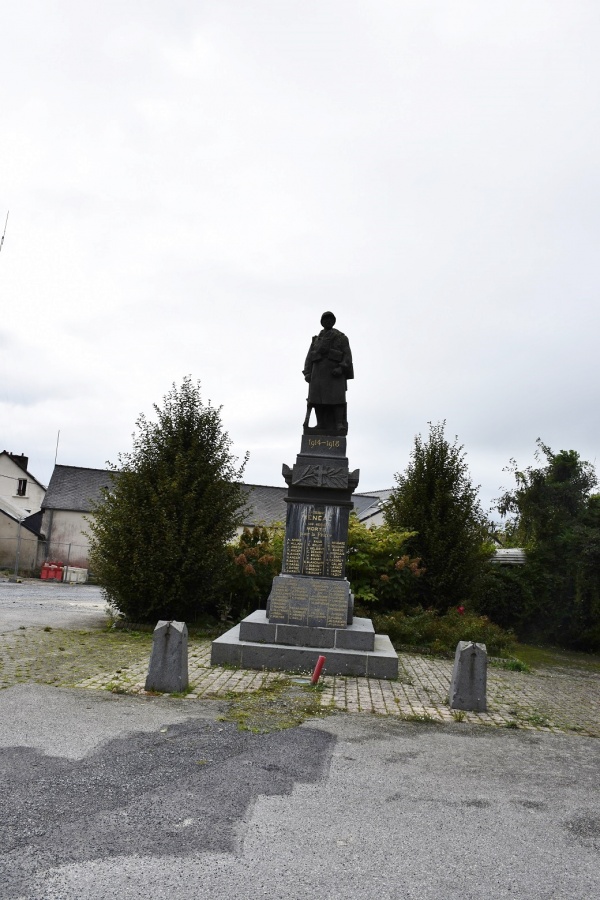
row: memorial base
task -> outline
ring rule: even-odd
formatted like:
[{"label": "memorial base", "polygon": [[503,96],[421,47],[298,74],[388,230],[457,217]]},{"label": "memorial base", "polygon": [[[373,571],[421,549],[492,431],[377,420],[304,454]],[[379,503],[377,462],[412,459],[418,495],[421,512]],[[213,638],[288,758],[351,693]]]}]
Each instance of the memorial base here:
[{"label": "memorial base", "polygon": [[302,435],[301,450],[293,467],[283,465],[283,474],[288,486],[286,524],[281,575],[274,577],[266,611],[258,610],[212,643],[211,663],[258,670],[267,669],[305,673],[313,670],[320,655],[326,656],[324,674],[395,679],[398,675],[398,657],[388,637],[375,634],[371,620],[353,616],[354,600],[345,573],[348,548],[348,528],[353,493],[358,484],[359,470],[349,471],[345,436],[326,434],[317,435],[311,431]]},{"label": "memorial base", "polygon": [[212,643],[211,665],[230,665],[251,669],[268,669],[292,672],[312,672],[320,654],[326,656],[324,674],[334,675],[367,676],[376,678],[393,679],[398,677],[398,657],[387,635],[375,635],[370,619],[355,617],[352,624],[345,628],[313,628],[309,626],[270,623],[264,610],[257,610]]}]

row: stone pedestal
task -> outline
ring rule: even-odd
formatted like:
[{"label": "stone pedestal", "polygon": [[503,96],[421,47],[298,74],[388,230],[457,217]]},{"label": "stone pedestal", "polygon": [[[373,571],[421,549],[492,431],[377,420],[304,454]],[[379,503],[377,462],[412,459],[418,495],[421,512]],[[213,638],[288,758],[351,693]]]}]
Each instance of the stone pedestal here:
[{"label": "stone pedestal", "polygon": [[314,668],[319,655],[326,655],[325,674],[368,675],[381,678],[397,678],[398,658],[387,636],[375,635],[371,620],[353,617],[353,598],[345,573],[349,516],[352,509],[352,494],[358,485],[359,471],[350,472],[346,455],[346,437],[306,433],[302,437],[301,450],[293,467],[283,466],[283,475],[288,485],[285,541],[281,575],[275,576],[266,611],[257,611],[213,643],[211,659],[212,664],[228,664],[248,668],[305,671]]},{"label": "stone pedestal", "polygon": [[450,707],[454,709],[483,712],[487,710],[486,692],[487,670],[487,658],[486,645],[467,641],[460,641],[457,645],[449,695]]},{"label": "stone pedestal", "polygon": [[153,635],[153,644],[145,686],[146,691],[177,692],[185,690],[188,686],[188,634],[186,624],[182,622],[160,620],[156,625]]}]

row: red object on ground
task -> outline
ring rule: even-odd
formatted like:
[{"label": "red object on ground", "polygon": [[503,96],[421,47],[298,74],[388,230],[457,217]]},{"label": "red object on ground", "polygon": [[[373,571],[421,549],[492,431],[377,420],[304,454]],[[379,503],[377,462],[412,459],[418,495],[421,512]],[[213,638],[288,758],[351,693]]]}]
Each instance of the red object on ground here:
[{"label": "red object on ground", "polygon": [[465,607],[463,606],[459,606],[458,605],[457,610],[460,615],[464,615],[465,611]]},{"label": "red object on ground", "polygon": [[321,673],[324,664],[326,660],[325,656],[319,655],[311,680],[311,684],[314,685],[318,683]]},{"label": "red object on ground", "polygon": [[41,578],[45,580],[51,580],[62,581],[64,567],[62,562],[52,563],[48,562],[43,564],[41,571]]}]

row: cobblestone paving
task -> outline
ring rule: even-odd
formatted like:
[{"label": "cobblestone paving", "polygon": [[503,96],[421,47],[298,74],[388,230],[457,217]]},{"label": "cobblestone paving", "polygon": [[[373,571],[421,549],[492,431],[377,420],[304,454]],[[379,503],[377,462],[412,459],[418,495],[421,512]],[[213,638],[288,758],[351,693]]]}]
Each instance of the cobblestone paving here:
[{"label": "cobblestone paving", "polygon": [[576,732],[600,737],[600,674],[574,670],[541,669],[526,674],[489,666],[487,684],[488,711],[484,713],[452,711],[447,704],[453,661],[401,653],[398,681],[388,681],[371,679],[330,677],[325,679],[323,702],[348,711],[397,715],[414,720],[455,721],[554,732]]},{"label": "cobblestone paving", "polygon": [[[416,721],[458,722],[600,736],[600,673],[575,669],[543,668],[527,674],[488,666],[488,713],[455,712],[446,705],[453,662],[417,655],[401,653],[399,679],[395,681],[325,675],[321,701],[323,706],[351,713],[370,713],[395,716]],[[151,634],[137,634],[28,628],[0,636],[0,689],[25,680],[61,686],[130,693],[143,693],[152,639]],[[222,698],[229,694],[255,691],[284,676],[280,673],[259,672],[210,666],[210,641],[191,639],[189,643],[189,665],[190,687],[186,700]]]}]

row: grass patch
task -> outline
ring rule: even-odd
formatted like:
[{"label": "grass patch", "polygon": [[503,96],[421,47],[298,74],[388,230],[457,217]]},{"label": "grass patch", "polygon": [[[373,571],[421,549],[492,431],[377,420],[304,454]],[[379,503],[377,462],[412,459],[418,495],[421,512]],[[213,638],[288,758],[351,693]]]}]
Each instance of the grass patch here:
[{"label": "grass patch", "polygon": [[495,668],[499,668],[511,671],[527,673],[532,673],[532,668],[527,663],[519,659],[512,657],[506,659],[495,657],[497,658],[488,658],[488,665]]},{"label": "grass patch", "polygon": [[547,718],[547,717],[541,714],[533,714],[522,717],[522,722],[538,727],[551,727],[551,722]]},{"label": "grass patch", "polygon": [[105,690],[115,694],[126,694],[127,690],[121,683],[117,682],[110,682],[105,686]]},{"label": "grass patch", "polygon": [[193,692],[194,688],[193,686],[188,684],[186,688],[181,691],[171,692],[169,696],[173,698],[179,699],[183,699]]},{"label": "grass patch", "polygon": [[14,632],[3,636],[2,651],[6,658],[18,660],[19,666],[10,678],[11,684],[23,681],[69,686],[107,672],[114,672],[118,669],[125,670],[127,666],[149,659],[151,643],[151,635],[136,635],[95,630],[85,631],[75,631],[53,628],[49,631],[31,628],[24,632]]},{"label": "grass patch", "polygon": [[596,654],[567,650],[551,646],[538,646],[518,643],[515,647],[514,653],[517,658],[531,667],[558,667],[585,670],[593,672],[600,672],[600,655]]},{"label": "grass patch", "polygon": [[[108,620],[108,630],[115,631],[132,635],[139,634],[152,634],[156,626],[156,622],[147,623],[143,622],[134,622],[123,618],[109,609],[106,613]],[[195,623],[186,623],[189,637],[200,640],[212,640],[220,636],[231,627],[231,624],[226,624],[212,620]]]},{"label": "grass patch", "polygon": [[268,733],[298,726],[308,718],[325,716],[330,710],[321,706],[321,689],[306,685],[295,684],[288,678],[279,678],[266,684],[256,691],[238,693],[229,691],[224,698],[229,701],[229,707],[226,714],[221,717],[222,721],[235,722],[240,730],[245,730],[255,733]]},{"label": "grass patch", "polygon": [[423,724],[441,724],[439,720],[426,713],[421,714],[414,713],[403,716],[403,721],[416,723]]}]

